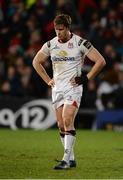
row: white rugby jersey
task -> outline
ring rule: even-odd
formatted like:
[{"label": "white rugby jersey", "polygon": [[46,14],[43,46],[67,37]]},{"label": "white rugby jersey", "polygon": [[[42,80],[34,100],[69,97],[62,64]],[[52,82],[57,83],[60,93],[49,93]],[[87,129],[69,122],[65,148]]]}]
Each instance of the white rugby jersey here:
[{"label": "white rugby jersey", "polygon": [[83,39],[77,35],[73,34],[70,40],[64,43],[61,43],[58,41],[58,37],[56,37],[49,41],[45,43],[42,47],[40,51],[48,56],[51,56],[51,58],[53,69],[53,76],[55,83],[55,87],[59,89],[64,88],[66,89],[69,86],[71,86],[70,81],[71,78],[78,76],[82,75],[81,74],[84,61],[85,55],[89,54],[88,53],[93,47],[90,42],[86,41],[88,40]]}]

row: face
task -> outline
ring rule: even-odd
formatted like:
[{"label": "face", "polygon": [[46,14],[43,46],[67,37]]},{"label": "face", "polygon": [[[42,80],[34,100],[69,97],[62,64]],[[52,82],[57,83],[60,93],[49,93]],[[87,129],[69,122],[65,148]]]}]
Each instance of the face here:
[{"label": "face", "polygon": [[68,38],[69,40],[69,29],[67,28],[62,24],[58,25],[56,25],[54,26],[56,34],[59,40],[63,41],[63,42],[67,40]]}]

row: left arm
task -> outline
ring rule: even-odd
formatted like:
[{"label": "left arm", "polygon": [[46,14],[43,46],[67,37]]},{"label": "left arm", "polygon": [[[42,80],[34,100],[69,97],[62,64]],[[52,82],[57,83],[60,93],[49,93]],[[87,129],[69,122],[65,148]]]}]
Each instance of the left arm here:
[{"label": "left arm", "polygon": [[101,54],[100,54],[95,48],[91,49],[89,53],[88,52],[87,56],[91,61],[95,62],[94,66],[92,68],[88,73],[87,75],[83,75],[83,73],[81,77],[75,77],[70,80],[71,84],[74,86],[82,84],[87,84],[88,82],[88,80],[90,80],[94,78],[95,78],[95,77],[102,69],[106,64],[105,60]]},{"label": "left arm", "polygon": [[82,49],[84,53],[89,59],[95,63],[91,69],[88,73],[87,75],[83,75],[83,73],[79,78],[78,76],[71,79],[70,81],[73,86],[79,85],[82,84],[87,84],[88,82],[88,80],[90,80],[96,77],[96,76],[102,69],[106,64],[106,62],[102,55],[98,52],[98,50],[93,47],[92,47],[91,43],[86,40],[82,43],[80,49]]},{"label": "left arm", "polygon": [[87,54],[87,56],[88,58],[95,63],[91,70],[90,71],[87,75],[88,80],[90,80],[94,78],[95,78],[95,77],[102,69],[106,64],[105,60],[101,54],[94,48]]}]

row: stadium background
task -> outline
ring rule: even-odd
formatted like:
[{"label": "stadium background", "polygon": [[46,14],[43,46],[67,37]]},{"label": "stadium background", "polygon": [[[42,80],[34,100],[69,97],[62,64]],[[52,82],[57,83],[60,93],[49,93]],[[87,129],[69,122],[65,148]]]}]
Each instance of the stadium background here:
[{"label": "stadium background", "polygon": [[[0,0],[0,127],[10,127],[14,129],[18,128],[43,128],[41,124],[44,120],[50,121],[47,117],[52,110],[48,105],[51,100],[51,93],[50,89],[36,73],[32,66],[32,60],[36,53],[41,47],[43,43],[54,37],[55,33],[53,27],[53,20],[56,14],[60,12],[69,14],[73,19],[72,32],[73,32],[89,40],[102,54],[105,58],[107,64],[97,78],[88,82],[81,104],[79,113],[76,119],[76,126],[80,128],[94,129],[101,128],[110,128],[122,129],[123,115],[122,109],[123,107],[123,0],[111,0],[113,1],[105,0],[56,0]],[[86,58],[83,71],[87,73],[92,65],[88,59]],[[48,73],[52,76],[51,63],[49,59],[44,65]],[[34,105],[32,101],[39,100],[46,100],[46,105],[38,103]],[[32,104],[24,109],[26,103],[30,102]],[[53,119],[55,118],[52,113],[49,118]],[[38,120],[38,123],[34,122],[37,116]],[[50,126],[54,125],[54,119]]]},{"label": "stadium background", "polygon": [[[123,179],[123,132],[123,49],[123,0],[0,0],[0,179],[63,179]],[[49,40],[55,35],[53,27],[53,20],[55,15],[60,12],[68,13],[72,17],[73,21],[72,31],[77,34],[91,41],[94,46],[102,53],[106,60],[107,64],[103,70],[96,79],[90,81],[85,89],[79,112],[76,118],[76,122],[77,140],[75,146],[75,152],[77,163],[77,168],[66,171],[58,172],[53,170],[56,158],[61,159],[63,154],[63,149],[60,142],[58,130],[55,123],[56,121],[52,108],[51,101],[51,92],[47,85],[41,80],[32,67],[32,60],[36,53],[41,47],[44,42]],[[88,59],[86,59],[83,71],[87,73],[92,65]],[[52,75],[51,63],[49,59],[44,65],[48,73]],[[35,131],[33,129],[40,129]],[[44,131],[41,129],[48,129]]]}]

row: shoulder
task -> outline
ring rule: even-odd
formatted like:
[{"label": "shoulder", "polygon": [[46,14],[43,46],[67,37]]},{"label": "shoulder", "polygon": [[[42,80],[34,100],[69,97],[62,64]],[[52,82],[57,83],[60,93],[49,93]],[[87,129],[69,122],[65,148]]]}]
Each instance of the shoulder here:
[{"label": "shoulder", "polygon": [[74,38],[79,39],[83,38],[79,36],[79,35],[72,33]]},{"label": "shoulder", "polygon": [[46,42],[48,48],[49,48],[55,44],[56,44],[58,38],[56,37],[54,37],[54,38]]},{"label": "shoulder", "polygon": [[77,35],[75,35],[76,41],[77,39],[78,46],[84,46],[85,48],[90,49],[92,46],[91,42],[88,40],[81,37]]},{"label": "shoulder", "polygon": [[81,45],[84,40],[83,38],[75,34],[73,34],[73,37],[76,42],[78,45],[79,47]]}]

